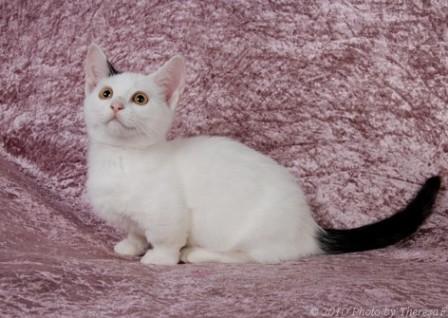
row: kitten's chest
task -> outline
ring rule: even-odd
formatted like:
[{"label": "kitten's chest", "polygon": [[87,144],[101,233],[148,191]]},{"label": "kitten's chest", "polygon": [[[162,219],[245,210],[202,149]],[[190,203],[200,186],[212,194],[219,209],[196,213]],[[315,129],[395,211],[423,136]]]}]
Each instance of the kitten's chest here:
[{"label": "kitten's chest", "polygon": [[103,156],[95,158],[91,158],[89,161],[88,179],[89,185],[93,185],[104,190],[121,189],[126,189],[131,185],[137,183],[144,172],[145,168],[143,164],[144,158],[140,158],[117,154],[112,156]]},{"label": "kitten's chest", "polygon": [[100,216],[115,223],[119,222],[125,217],[137,221],[140,216],[147,215],[160,210],[170,202],[175,201],[171,193],[177,183],[176,172],[169,157],[151,153],[135,153],[124,151],[109,151],[107,152],[94,152],[89,154],[87,188],[87,194],[95,212]]},{"label": "kitten's chest", "polygon": [[144,189],[151,188],[148,186],[160,176],[156,173],[152,173],[154,163],[142,156],[131,156],[124,154],[115,154],[108,156],[98,156],[94,158],[89,158],[89,165],[87,185],[87,191],[90,200],[97,212],[106,211],[111,214],[115,211],[126,211],[134,209],[136,204],[144,199]]},{"label": "kitten's chest", "polygon": [[139,174],[136,166],[131,164],[131,161],[121,156],[116,156],[112,158],[95,158],[89,162],[89,167],[87,185],[87,189],[90,196],[90,200],[94,203],[100,201],[105,203],[110,201],[110,204],[116,205],[120,203],[124,203],[132,192],[134,187],[138,187],[138,185],[141,181],[137,176],[142,175],[143,171]]}]

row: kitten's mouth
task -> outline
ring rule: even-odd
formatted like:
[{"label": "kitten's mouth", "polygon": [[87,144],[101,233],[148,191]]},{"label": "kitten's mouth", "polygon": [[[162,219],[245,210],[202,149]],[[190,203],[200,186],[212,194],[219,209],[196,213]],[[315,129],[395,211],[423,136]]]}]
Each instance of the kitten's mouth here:
[{"label": "kitten's mouth", "polygon": [[134,127],[130,127],[124,124],[118,117],[114,116],[113,117],[109,119],[106,123],[106,125],[108,125],[113,122],[117,123],[121,126],[127,130],[135,130],[135,128]]}]

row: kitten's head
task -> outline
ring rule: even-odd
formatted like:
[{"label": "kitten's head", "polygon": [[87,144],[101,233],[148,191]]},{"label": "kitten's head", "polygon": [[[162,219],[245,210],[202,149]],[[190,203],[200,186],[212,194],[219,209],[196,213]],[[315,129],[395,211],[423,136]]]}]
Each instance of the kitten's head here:
[{"label": "kitten's head", "polygon": [[173,57],[154,73],[147,75],[126,72],[122,73],[117,72],[109,62],[101,49],[93,43],[89,48],[85,62],[86,84],[86,96],[84,104],[84,112],[89,138],[95,141],[118,146],[139,147],[149,145],[164,139],[171,125],[174,115],[174,111],[185,83],[185,68],[184,59],[179,56]]}]

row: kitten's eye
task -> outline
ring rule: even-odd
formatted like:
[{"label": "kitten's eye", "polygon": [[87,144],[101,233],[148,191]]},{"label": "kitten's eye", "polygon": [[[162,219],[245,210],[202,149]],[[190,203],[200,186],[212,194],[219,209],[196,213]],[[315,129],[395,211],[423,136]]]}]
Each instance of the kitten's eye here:
[{"label": "kitten's eye", "polygon": [[132,97],[132,101],[138,105],[144,105],[148,103],[149,99],[146,93],[142,92],[138,91],[140,92],[136,92]]},{"label": "kitten's eye", "polygon": [[108,87],[104,87],[104,88],[100,90],[99,94],[99,98],[102,99],[108,99],[112,97],[113,96],[113,92],[112,88]]}]

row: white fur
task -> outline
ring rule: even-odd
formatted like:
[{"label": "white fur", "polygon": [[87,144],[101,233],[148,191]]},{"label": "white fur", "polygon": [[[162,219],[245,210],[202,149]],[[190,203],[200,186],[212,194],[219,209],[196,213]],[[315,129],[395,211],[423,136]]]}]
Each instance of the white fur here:
[{"label": "white fur", "polygon": [[[124,255],[139,255],[147,252],[140,261],[145,264],[176,264],[181,259],[186,262],[248,262],[275,263],[321,252],[317,242],[319,228],[312,218],[309,207],[300,188],[288,171],[273,160],[237,142],[226,138],[204,136],[168,141],[164,138],[173,120],[174,110],[183,87],[184,75],[183,58],[174,57],[156,73],[148,76],[128,73],[98,79],[93,89],[89,68],[98,63],[107,63],[105,58],[99,62],[97,58],[102,53],[98,47],[91,45],[86,62],[86,83],[85,115],[89,138],[87,193],[95,212],[109,223],[127,232],[129,236],[115,246],[115,252]],[[134,104],[129,100],[136,90],[147,92],[151,101],[142,107]],[[121,124],[115,120],[105,123],[112,117],[111,102],[118,100],[122,101],[126,107],[117,114]],[[100,100],[97,93],[105,86],[112,87],[114,94],[111,100]],[[147,250],[149,241],[153,248]]]}]

